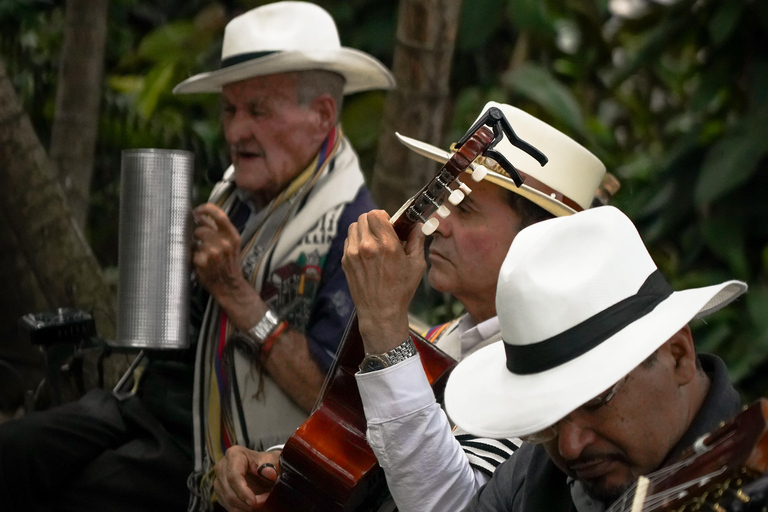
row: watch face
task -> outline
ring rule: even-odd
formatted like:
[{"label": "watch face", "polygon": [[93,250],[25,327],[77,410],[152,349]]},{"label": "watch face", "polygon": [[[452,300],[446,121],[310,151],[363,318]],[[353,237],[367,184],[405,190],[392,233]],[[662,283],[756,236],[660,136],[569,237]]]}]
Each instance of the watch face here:
[{"label": "watch face", "polygon": [[360,366],[360,369],[362,373],[380,370],[386,368],[387,366],[383,360],[382,356],[376,355],[367,355],[364,359]]}]

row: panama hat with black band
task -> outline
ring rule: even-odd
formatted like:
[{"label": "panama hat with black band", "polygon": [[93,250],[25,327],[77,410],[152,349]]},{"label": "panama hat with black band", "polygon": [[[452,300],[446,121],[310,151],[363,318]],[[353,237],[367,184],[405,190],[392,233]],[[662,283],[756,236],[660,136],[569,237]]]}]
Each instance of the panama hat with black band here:
[{"label": "panama hat with black band", "polygon": [[324,70],[338,73],[345,78],[344,94],[379,89],[391,89],[395,87],[394,77],[382,63],[372,56],[358,50],[341,46],[339,35],[333,18],[323,8],[308,2],[287,1],[269,4],[252,9],[232,19],[225,28],[220,69],[195,75],[179,83],[173,90],[175,94],[220,92],[222,86],[254,77],[287,72],[311,70]]},{"label": "panama hat with black band", "polygon": [[631,220],[613,206],[602,206],[568,216],[543,221],[523,229],[516,237],[501,268],[497,287],[496,306],[503,340],[478,351],[461,362],[450,375],[445,392],[446,412],[457,425],[474,435],[493,438],[504,438],[529,435],[551,426],[622,379],[690,321],[721,309],[747,290],[747,284],[734,280],[715,285],[674,292],[655,265]]}]

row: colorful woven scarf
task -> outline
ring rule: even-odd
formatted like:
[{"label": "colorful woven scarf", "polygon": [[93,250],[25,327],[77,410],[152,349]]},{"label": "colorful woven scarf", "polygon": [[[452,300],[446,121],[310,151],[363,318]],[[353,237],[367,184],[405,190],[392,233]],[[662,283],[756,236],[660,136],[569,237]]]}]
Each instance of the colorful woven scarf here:
[{"label": "colorful woven scarf", "polygon": [[[265,256],[271,253],[288,221],[292,218],[304,197],[322,174],[325,165],[331,158],[337,149],[340,141],[340,127],[331,132],[313,161],[300,175],[259,214],[251,217],[243,230],[244,236],[241,251],[240,261],[246,278],[259,291],[261,284],[257,282],[260,270],[266,259]],[[214,464],[223,457],[226,449],[235,444],[249,444],[247,440],[238,439],[234,423],[233,404],[231,403],[233,378],[231,357],[226,357],[228,351],[235,349],[226,347],[235,330],[229,321],[224,311],[219,311],[216,329],[213,369],[216,378],[210,378],[210,385],[208,405],[208,452]]]}]

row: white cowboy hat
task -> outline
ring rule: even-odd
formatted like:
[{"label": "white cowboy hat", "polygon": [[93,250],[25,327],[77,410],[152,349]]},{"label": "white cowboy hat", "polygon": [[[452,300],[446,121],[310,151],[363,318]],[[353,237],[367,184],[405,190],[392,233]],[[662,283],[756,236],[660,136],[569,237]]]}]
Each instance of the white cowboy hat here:
[{"label": "white cowboy hat", "polygon": [[[515,133],[522,139],[539,150],[549,159],[543,167],[532,157],[512,144],[505,138],[495,147],[521,174],[524,180],[523,185],[518,188],[512,179],[498,172],[490,172],[484,179],[517,193],[530,200],[556,216],[568,215],[589,208],[606,172],[605,166],[595,155],[566,135],[540,120],[521,110],[510,105],[490,102],[484,106],[478,120],[492,107],[498,107],[510,123]],[[442,163],[448,160],[453,154],[428,144],[396,133],[402,143],[417,153]]]},{"label": "white cowboy hat", "polygon": [[516,237],[501,268],[497,287],[496,306],[503,340],[478,351],[461,362],[452,372],[445,390],[446,412],[454,422],[471,434],[492,438],[505,438],[532,434],[552,425],[623,378],[691,320],[719,310],[747,290],[746,284],[738,281],[674,292],[658,271],[632,222],[613,206],[601,206],[572,215],[539,222],[522,230]]},{"label": "white cowboy hat", "polygon": [[220,69],[195,75],[179,83],[172,91],[176,94],[211,92],[220,92],[223,85],[258,76],[302,70],[324,70],[336,72],[345,78],[344,94],[376,89],[391,89],[395,87],[394,77],[384,65],[373,57],[361,51],[341,46],[337,29],[334,20],[323,8],[311,3],[295,1],[284,1],[257,7],[231,20],[225,28]]}]

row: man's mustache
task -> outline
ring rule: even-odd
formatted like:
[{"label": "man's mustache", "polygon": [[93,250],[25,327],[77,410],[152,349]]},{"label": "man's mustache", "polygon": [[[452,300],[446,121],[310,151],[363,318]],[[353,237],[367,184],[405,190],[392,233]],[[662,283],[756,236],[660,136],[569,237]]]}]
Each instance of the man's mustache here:
[{"label": "man's mustache", "polygon": [[249,143],[243,142],[233,143],[228,145],[230,153],[241,153],[260,154],[262,149],[250,147]]},{"label": "man's mustache", "polygon": [[617,462],[629,465],[628,459],[623,454],[617,453],[602,453],[600,454],[582,454],[578,459],[566,462],[566,469],[571,474],[575,474],[576,472],[575,468],[597,464],[605,462]]}]

